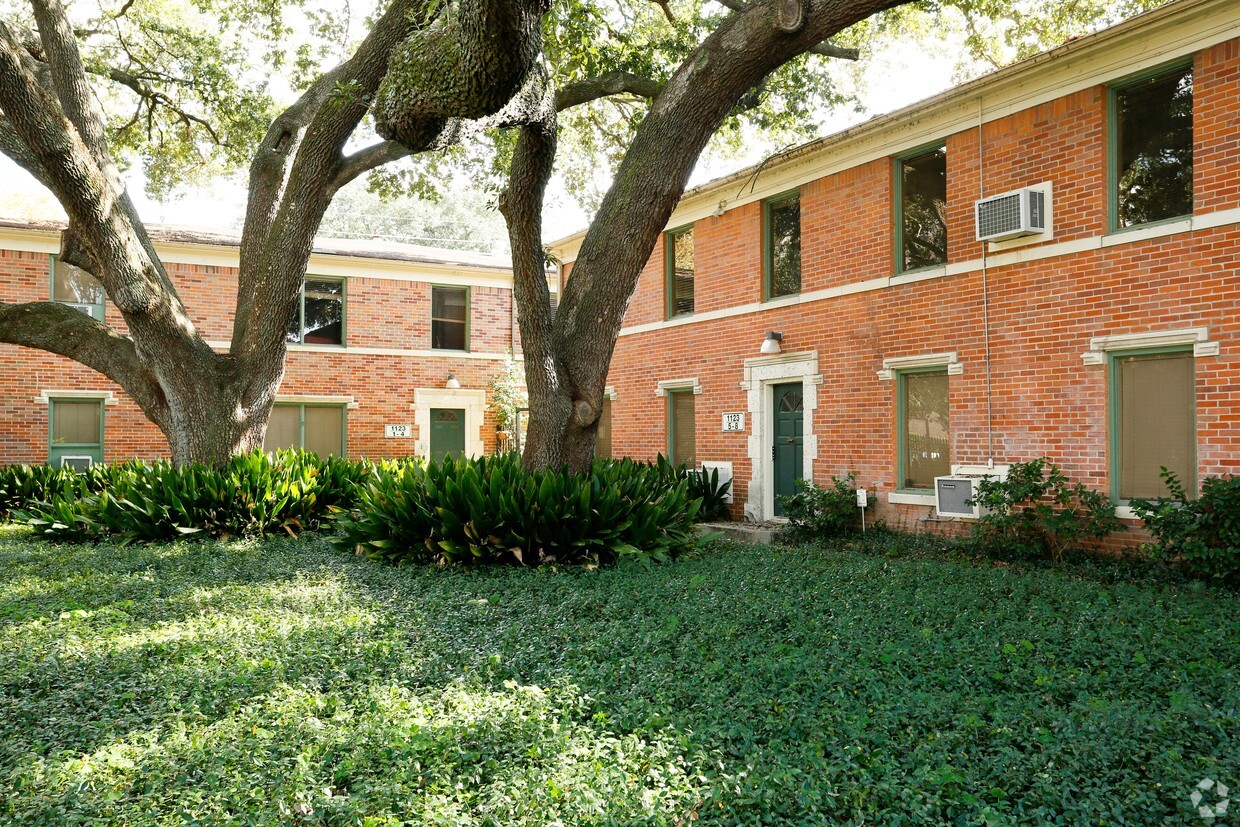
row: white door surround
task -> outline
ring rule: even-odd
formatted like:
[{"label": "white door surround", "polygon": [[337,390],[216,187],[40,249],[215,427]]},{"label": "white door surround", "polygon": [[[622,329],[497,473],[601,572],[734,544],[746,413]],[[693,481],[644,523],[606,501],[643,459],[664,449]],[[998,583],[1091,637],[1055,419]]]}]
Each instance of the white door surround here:
[{"label": "white door surround", "polygon": [[752,425],[748,441],[748,450],[752,471],[744,513],[747,519],[762,521],[771,519],[774,513],[772,448],[773,386],[801,380],[803,387],[803,474],[812,479],[813,460],[817,458],[817,438],[813,430],[814,413],[817,407],[817,387],[824,380],[818,371],[818,358],[816,350],[746,359],[744,365],[744,380],[740,384],[741,389],[747,391],[747,408]]},{"label": "white door surround", "polygon": [[430,459],[430,409],[435,408],[452,408],[465,410],[465,455],[479,458],[484,452],[482,433],[486,402],[486,391],[481,389],[414,389],[414,423],[417,430],[415,453],[424,459]]}]

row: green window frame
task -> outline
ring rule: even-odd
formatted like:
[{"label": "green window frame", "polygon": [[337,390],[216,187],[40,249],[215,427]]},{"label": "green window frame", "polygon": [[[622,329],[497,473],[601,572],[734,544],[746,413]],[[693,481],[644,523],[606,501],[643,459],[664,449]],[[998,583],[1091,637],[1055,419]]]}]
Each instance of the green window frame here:
[{"label": "green window frame", "polygon": [[[800,208],[801,192],[799,188],[767,199],[763,203],[763,297],[765,301],[801,293],[803,270],[801,257],[802,243],[802,226],[800,218]],[[777,252],[774,231],[773,212],[790,205],[795,202],[797,209],[797,219],[795,239],[791,246],[796,248],[789,253],[789,261],[795,261],[795,286],[790,277],[787,284],[777,286],[775,274]]]},{"label": "green window frame", "polygon": [[[48,463],[59,468],[62,456],[71,456],[90,455],[93,463],[102,463],[105,440],[105,400],[97,397],[64,396],[49,398],[48,403]],[[98,412],[98,422],[97,426],[98,440],[93,442],[68,442],[56,440],[56,427],[57,407],[65,404],[97,406]]]},{"label": "green window frame", "polygon": [[[468,286],[454,285],[431,285],[431,307],[430,334],[431,350],[445,350],[453,352],[469,352],[471,348],[472,291]],[[437,337],[437,324],[442,331],[444,325],[461,325],[461,320],[445,318],[439,318],[435,317],[436,293],[450,291],[462,293],[464,297],[463,348],[452,348],[442,346],[436,343],[442,340]]]},{"label": "green window frame", "polygon": [[[1135,497],[1125,496],[1123,475],[1124,471],[1124,425],[1122,363],[1127,360],[1155,360],[1161,358],[1187,358],[1191,372],[1189,392],[1186,397],[1188,417],[1192,431],[1186,449],[1185,466],[1181,470],[1180,480],[1191,497],[1195,495],[1198,484],[1197,461],[1198,433],[1196,407],[1196,360],[1191,347],[1164,347],[1114,351],[1107,354],[1108,386],[1108,472],[1112,499],[1122,506]],[[1155,485],[1151,479],[1150,487],[1146,492],[1151,498],[1164,495],[1167,491],[1160,481]],[[1170,417],[1161,417],[1164,421]]]},{"label": "green window frame", "polygon": [[[695,241],[694,234],[694,225],[690,224],[665,232],[665,303],[666,319],[684,315],[691,315],[694,311],[695,265],[693,245]],[[687,259],[689,265],[684,268],[685,256],[681,257],[680,268],[677,261],[678,243],[687,236],[689,240]]]},{"label": "green window frame", "polygon": [[[946,213],[943,217],[943,249],[942,260],[922,263],[912,267],[906,266],[905,221],[906,217],[904,200],[905,192],[905,164],[942,151],[946,165],[946,140],[937,140],[896,156],[893,160],[894,196],[894,225],[893,229],[895,270],[897,274],[915,272],[946,265],[948,252],[947,240]],[[946,205],[946,191],[943,198]]]},{"label": "green window frame", "polygon": [[[59,260],[59,256],[51,255],[49,259],[49,296],[51,301],[68,305],[76,308],[98,320],[103,321],[104,317],[106,297],[101,284],[90,274]],[[79,296],[72,298],[57,295],[57,269],[71,268],[84,275],[98,287],[93,292],[97,293],[98,301],[79,301],[73,300]]]},{"label": "green window frame", "polygon": [[[667,390],[667,452],[668,460],[673,466],[683,464],[691,465],[696,463],[696,401],[692,388]],[[677,451],[677,445],[687,433],[692,441],[692,451]],[[678,406],[682,408],[683,418],[677,414]],[[682,453],[689,453],[689,456],[681,456]],[[687,420],[687,424],[681,421],[682,418]]]},{"label": "green window frame", "polygon": [[902,493],[933,493],[933,480],[929,486],[911,487],[908,480],[909,447],[908,406],[908,379],[915,376],[922,377],[934,375],[942,376],[947,385],[946,415],[946,468],[942,469],[944,475],[950,473],[951,428],[950,423],[950,375],[947,367],[929,367],[897,371],[896,377],[896,406],[897,458],[896,491]]},{"label": "green window frame", "polygon": [[328,452],[342,458],[347,457],[348,427],[347,405],[331,403],[276,402],[273,408],[273,416],[276,409],[297,411],[297,437],[295,445],[270,445],[272,434],[270,425],[264,441],[263,451],[270,451],[293,447],[302,450],[312,450],[307,445],[307,411],[339,411],[340,421],[340,443],[338,451],[334,449]]},{"label": "green window frame", "polygon": [[[1193,83],[1194,61],[1188,57],[1122,78],[1108,86],[1107,105],[1107,189],[1108,232],[1113,233],[1180,220],[1193,215],[1193,112],[1195,105]],[[1120,202],[1121,175],[1120,166],[1121,141],[1120,100],[1121,95],[1145,84],[1155,83],[1186,73],[1189,79],[1189,99],[1192,104],[1189,118],[1188,167],[1189,171],[1188,192],[1188,211],[1174,215],[1166,215],[1143,221],[1125,222]]]},{"label": "green window frame", "polygon": [[[306,275],[299,296],[297,315],[291,320],[286,339],[287,343],[333,347],[345,347],[347,340],[347,306],[348,298],[347,279],[340,277],[327,277],[312,275]],[[319,294],[314,287],[328,284],[339,285],[340,318],[339,342],[325,341],[307,341],[306,336],[306,313],[307,295],[312,299],[318,298]],[[328,302],[334,300],[336,293],[322,293],[321,297]]]}]

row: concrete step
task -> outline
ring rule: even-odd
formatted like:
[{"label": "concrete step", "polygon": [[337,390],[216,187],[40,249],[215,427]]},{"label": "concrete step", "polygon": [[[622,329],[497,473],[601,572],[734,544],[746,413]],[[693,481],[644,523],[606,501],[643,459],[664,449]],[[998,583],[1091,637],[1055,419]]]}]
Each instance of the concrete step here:
[{"label": "concrete step", "polygon": [[705,534],[719,532],[723,534],[725,538],[744,543],[752,543],[773,544],[774,536],[780,527],[778,524],[765,524],[726,522],[715,523],[700,523],[697,527],[699,534]]}]

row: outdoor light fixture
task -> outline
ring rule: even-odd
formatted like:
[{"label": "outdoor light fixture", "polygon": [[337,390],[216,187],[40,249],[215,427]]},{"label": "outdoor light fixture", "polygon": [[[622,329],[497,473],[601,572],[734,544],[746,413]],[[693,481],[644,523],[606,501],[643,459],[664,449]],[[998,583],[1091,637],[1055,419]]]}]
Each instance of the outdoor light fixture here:
[{"label": "outdoor light fixture", "polygon": [[722,217],[726,209],[727,201],[725,200],[721,200],[718,205],[716,210],[712,213],[716,217]]},{"label": "outdoor light fixture", "polygon": [[760,349],[760,353],[765,355],[778,354],[782,352],[780,343],[782,340],[782,333],[772,331],[767,333]]},{"label": "outdoor light fixture", "polygon": [[453,373],[450,373],[445,383],[445,388],[450,389],[458,389],[462,386]]}]

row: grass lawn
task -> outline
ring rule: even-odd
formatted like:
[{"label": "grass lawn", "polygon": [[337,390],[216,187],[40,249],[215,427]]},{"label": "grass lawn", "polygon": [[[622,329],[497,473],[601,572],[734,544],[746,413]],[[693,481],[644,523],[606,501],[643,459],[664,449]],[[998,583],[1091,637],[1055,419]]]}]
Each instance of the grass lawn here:
[{"label": "grass lawn", "polygon": [[74,548],[41,545],[14,528],[0,530],[0,824],[376,824],[1203,824],[1189,798],[1199,781],[1216,778],[1240,793],[1240,596],[1194,584],[1164,583],[1109,564],[1062,572],[958,561],[911,551],[915,541],[871,537],[865,549],[789,550],[731,546],[668,566],[590,571],[448,571],[380,566],[332,551],[318,540]]}]

